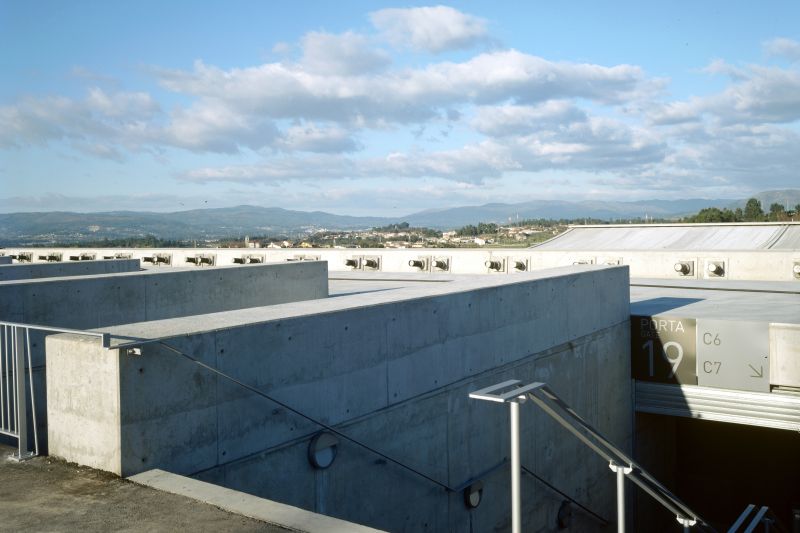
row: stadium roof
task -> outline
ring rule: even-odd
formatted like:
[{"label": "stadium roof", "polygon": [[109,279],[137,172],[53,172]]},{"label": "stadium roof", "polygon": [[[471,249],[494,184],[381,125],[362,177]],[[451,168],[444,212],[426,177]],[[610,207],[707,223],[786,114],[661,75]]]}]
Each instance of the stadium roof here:
[{"label": "stadium roof", "polygon": [[786,250],[800,248],[800,223],[787,222],[786,223],[694,224],[597,225],[591,226],[573,226],[566,232],[534,247],[538,250],[568,251],[641,250],[755,250],[777,249]]}]

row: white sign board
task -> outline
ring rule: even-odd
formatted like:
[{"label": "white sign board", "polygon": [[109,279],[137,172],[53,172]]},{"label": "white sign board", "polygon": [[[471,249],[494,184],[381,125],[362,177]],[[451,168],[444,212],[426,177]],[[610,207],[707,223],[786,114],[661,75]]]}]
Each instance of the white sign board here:
[{"label": "white sign board", "polygon": [[697,365],[698,385],[710,387],[759,392],[770,392],[769,347],[769,324],[765,322],[732,321],[697,319]]}]

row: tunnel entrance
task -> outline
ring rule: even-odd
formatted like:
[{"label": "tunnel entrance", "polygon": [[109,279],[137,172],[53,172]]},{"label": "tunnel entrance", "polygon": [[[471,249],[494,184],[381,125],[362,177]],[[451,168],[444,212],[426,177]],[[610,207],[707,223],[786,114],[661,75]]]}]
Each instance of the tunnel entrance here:
[{"label": "tunnel entrance", "polygon": [[[718,530],[726,531],[748,504],[767,505],[788,529],[792,530],[792,510],[800,507],[800,432],[728,423],[640,413],[636,415],[637,433],[636,451],[638,461],[657,476],[687,504],[698,512]],[[637,495],[637,531],[678,531],[674,518],[646,501],[647,495]]]}]

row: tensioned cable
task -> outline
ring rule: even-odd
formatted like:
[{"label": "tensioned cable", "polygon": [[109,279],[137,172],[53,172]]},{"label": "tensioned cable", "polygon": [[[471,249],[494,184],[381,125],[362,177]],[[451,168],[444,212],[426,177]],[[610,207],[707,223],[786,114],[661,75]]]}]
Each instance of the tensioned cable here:
[{"label": "tensioned cable", "polygon": [[[433,483],[449,492],[458,492],[460,491],[383,453],[351,437],[337,429],[300,411],[252,386],[245,383],[169,345],[162,341],[158,341],[158,344],[204,368],[209,371],[222,377],[268,400],[346,440],[363,448],[394,464],[399,466]],[[526,467],[522,466],[524,471],[551,489],[569,500],[604,524],[610,524],[606,519],[586,507],[572,497],[557,488]]]},{"label": "tensioned cable", "polygon": [[592,516],[604,525],[608,525],[610,522],[601,516],[594,512],[575,500],[570,496],[566,494],[551,484],[523,465],[521,467],[524,472],[532,476],[552,490],[556,492],[570,501]]},{"label": "tensioned cable", "polygon": [[355,444],[394,464],[399,466],[435,484],[449,492],[457,492],[448,485],[393,458],[351,437],[339,430],[323,422],[301,412],[285,403],[280,401],[253,387],[227,374],[198,360],[190,355],[183,352],[161,341],[157,342],[170,350],[184,357],[207,370],[233,382],[249,391],[273,402],[299,416],[350,442]]}]

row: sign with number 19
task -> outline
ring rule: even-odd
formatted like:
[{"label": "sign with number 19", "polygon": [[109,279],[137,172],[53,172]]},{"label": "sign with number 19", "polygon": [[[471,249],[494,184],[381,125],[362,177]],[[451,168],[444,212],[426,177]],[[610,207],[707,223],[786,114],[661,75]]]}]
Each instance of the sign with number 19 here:
[{"label": "sign with number 19", "polygon": [[632,377],[641,380],[683,384],[697,384],[696,365],[696,323],[694,319],[667,317],[663,316],[635,316],[631,316],[631,327]]}]

